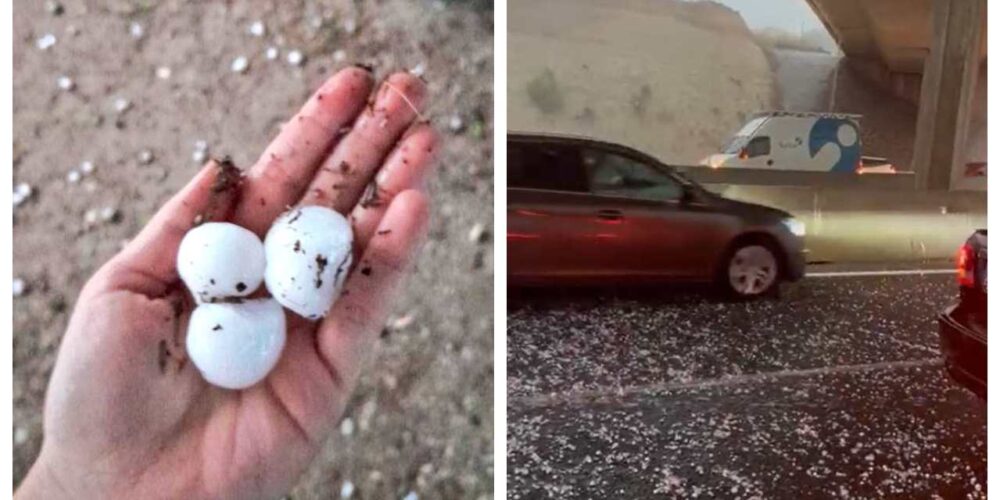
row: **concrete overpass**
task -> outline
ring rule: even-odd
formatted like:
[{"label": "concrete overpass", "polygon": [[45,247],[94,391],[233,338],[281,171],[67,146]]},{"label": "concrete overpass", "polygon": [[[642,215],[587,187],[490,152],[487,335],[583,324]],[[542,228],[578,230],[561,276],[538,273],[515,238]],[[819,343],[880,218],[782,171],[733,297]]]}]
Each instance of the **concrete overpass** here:
[{"label": "concrete overpass", "polygon": [[[970,160],[970,146],[969,133],[971,119],[981,113],[981,121],[985,125],[985,71],[987,54],[986,31],[986,0],[806,0],[836,41],[849,62],[885,84],[896,94],[919,105],[913,166],[919,189],[985,189],[985,177],[969,179],[966,173],[966,165]],[[981,158],[974,158],[985,162],[985,129],[984,125]]]}]

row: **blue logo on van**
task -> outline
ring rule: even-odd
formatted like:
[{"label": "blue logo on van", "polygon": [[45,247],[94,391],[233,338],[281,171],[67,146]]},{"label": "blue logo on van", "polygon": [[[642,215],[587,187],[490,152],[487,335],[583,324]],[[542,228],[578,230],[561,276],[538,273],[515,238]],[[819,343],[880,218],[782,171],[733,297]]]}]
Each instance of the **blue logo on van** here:
[{"label": "blue logo on van", "polygon": [[860,157],[861,149],[861,143],[857,126],[850,120],[839,118],[823,118],[817,119],[809,134],[809,151],[810,157],[815,158],[819,151],[827,144],[832,144],[839,148],[840,154],[839,160],[835,164],[830,166],[830,172],[853,172]]}]

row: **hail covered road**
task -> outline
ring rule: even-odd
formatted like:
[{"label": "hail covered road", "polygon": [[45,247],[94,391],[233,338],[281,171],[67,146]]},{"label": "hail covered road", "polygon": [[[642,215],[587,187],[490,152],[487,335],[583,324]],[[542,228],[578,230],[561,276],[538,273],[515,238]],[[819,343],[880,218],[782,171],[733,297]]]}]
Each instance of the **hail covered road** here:
[{"label": "hail covered road", "polygon": [[625,295],[585,291],[559,295],[534,293],[513,298],[508,320],[508,489],[510,498],[986,498],[986,405],[949,380],[939,360],[935,314],[955,299],[954,277],[948,274],[911,274],[896,267],[890,274],[868,268],[810,268],[814,276],[785,287],[780,300],[724,304],[695,291],[640,291]]}]

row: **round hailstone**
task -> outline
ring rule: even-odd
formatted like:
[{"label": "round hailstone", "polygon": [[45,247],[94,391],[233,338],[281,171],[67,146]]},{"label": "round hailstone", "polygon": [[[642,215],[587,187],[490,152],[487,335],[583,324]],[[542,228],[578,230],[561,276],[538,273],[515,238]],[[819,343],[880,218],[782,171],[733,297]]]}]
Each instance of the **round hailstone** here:
[{"label": "round hailstone", "polygon": [[131,108],[131,103],[128,99],[121,97],[117,97],[113,102],[113,106],[116,112],[120,114],[123,113]]},{"label": "round hailstone", "polygon": [[47,50],[56,44],[57,38],[52,33],[47,33],[41,37],[36,41],[36,45],[38,49],[43,50]]},{"label": "round hailstone", "polygon": [[275,60],[280,56],[278,47],[271,46],[266,49],[265,55],[268,60]]},{"label": "round hailstone", "polygon": [[294,66],[298,66],[302,65],[305,59],[304,55],[301,51],[297,50],[292,50],[287,54],[286,58],[288,63]]},{"label": "round hailstone", "polygon": [[346,60],[346,53],[343,49],[339,49],[334,52],[333,57],[334,61],[338,63],[340,63]]},{"label": "round hailstone", "polygon": [[68,172],[66,178],[67,182],[71,184],[77,184],[81,179],[82,175],[78,170],[74,169]]},{"label": "round hailstone", "polygon": [[249,62],[247,58],[243,56],[239,56],[232,61],[230,68],[232,72],[238,73],[242,73],[246,72],[249,67]]},{"label": "round hailstone", "polygon": [[411,74],[418,77],[418,78],[423,76],[426,70],[425,64],[422,62],[410,69]]},{"label": "round hailstone", "polygon": [[305,318],[314,320],[324,316],[338,296],[351,264],[353,236],[351,225],[344,216],[333,210],[317,206],[307,206],[286,212],[276,220],[265,237],[264,250],[267,264],[265,272],[265,283],[272,296],[285,307]]},{"label": "round hailstone", "polygon": [[264,247],[256,234],[235,224],[220,222],[211,222],[202,224],[190,230],[184,237],[178,250],[177,265],[178,273],[198,302],[209,302],[223,298],[248,296],[259,288],[264,278],[266,264]]},{"label": "round hailstone", "polygon": [[194,148],[195,150],[206,151],[208,150],[208,145],[207,141],[203,140],[198,140],[194,142]]},{"label": "round hailstone", "polygon": [[79,167],[80,172],[85,175],[92,173],[96,169],[92,161],[86,160],[81,163]]},{"label": "round hailstone", "polygon": [[84,220],[87,226],[91,226],[97,223],[99,219],[99,211],[96,209],[89,209],[84,215]]},{"label": "round hailstone", "polygon": [[131,36],[136,40],[144,38],[145,31],[144,27],[138,22],[134,22],[130,24],[129,32]]},{"label": "round hailstone", "polygon": [[57,80],[57,84],[60,89],[66,91],[71,91],[75,89],[75,83],[72,79],[67,76],[60,76]]},{"label": "round hailstone", "polygon": [[156,75],[159,79],[166,80],[172,77],[172,71],[170,67],[166,66],[161,66],[156,69]]},{"label": "round hailstone", "polygon": [[255,21],[249,26],[248,31],[252,36],[259,37],[263,37],[266,33],[266,27],[263,22],[259,21]]},{"label": "round hailstone", "polygon": [[153,153],[149,150],[142,150],[139,155],[139,160],[140,164],[147,165],[153,162],[155,158]]},{"label": "round hailstone", "polygon": [[272,299],[259,299],[236,303],[202,304],[196,307],[190,317],[186,342],[187,354],[207,382],[228,389],[243,389],[254,385],[265,378],[279,360],[286,338],[286,328],[284,312],[279,304]]}]

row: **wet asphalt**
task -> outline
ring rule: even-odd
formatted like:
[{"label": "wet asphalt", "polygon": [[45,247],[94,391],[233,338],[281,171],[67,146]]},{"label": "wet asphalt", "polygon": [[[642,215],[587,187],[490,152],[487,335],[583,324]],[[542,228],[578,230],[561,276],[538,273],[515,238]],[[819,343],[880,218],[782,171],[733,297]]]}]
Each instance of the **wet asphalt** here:
[{"label": "wet asphalt", "polygon": [[511,296],[508,327],[508,497],[517,498],[986,498],[986,405],[946,377],[939,356],[935,315],[957,298],[953,275],[812,278],[784,287],[780,299],[745,303],[724,303],[700,290],[673,290],[534,292]]}]

